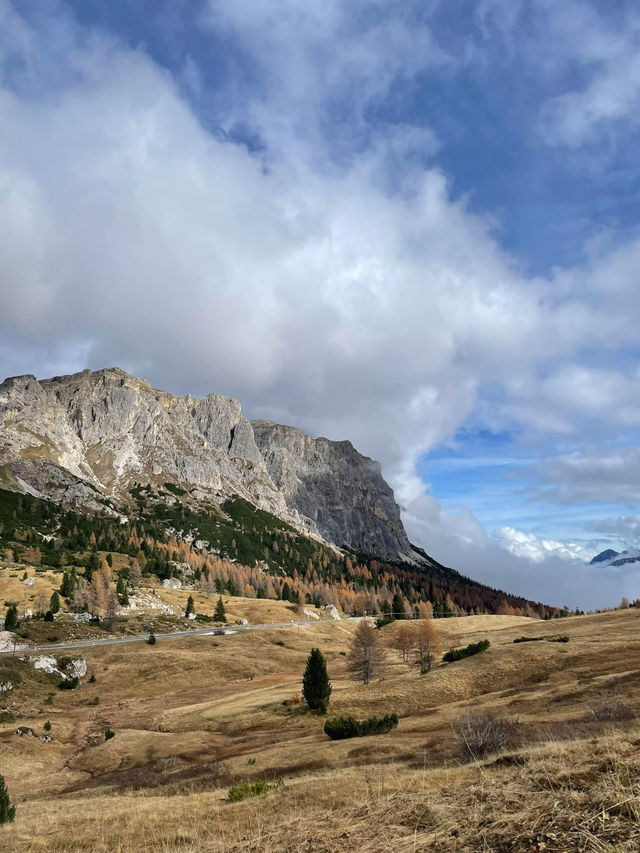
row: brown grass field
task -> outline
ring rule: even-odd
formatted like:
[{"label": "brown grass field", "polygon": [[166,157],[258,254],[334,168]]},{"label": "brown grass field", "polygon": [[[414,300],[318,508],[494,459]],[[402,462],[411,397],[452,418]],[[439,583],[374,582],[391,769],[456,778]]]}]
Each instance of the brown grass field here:
[{"label": "brown grass field", "polygon": [[[17,809],[15,823],[0,827],[0,850],[15,853],[114,853],[177,853],[249,851],[320,851],[399,851],[589,851],[593,853],[640,850],[640,720],[596,720],[599,707],[640,708],[640,610],[630,610],[544,622],[509,616],[479,616],[438,622],[442,649],[488,638],[492,648],[477,656],[448,665],[439,663],[425,676],[390,650],[385,676],[365,687],[350,679],[344,656],[356,624],[324,621],[305,628],[276,628],[235,635],[85,649],[89,674],[75,691],[58,691],[54,681],[17,657],[0,656],[0,673],[18,673],[15,691],[0,700],[0,768]],[[323,719],[296,703],[307,653],[316,644],[325,654],[334,687],[328,715],[398,713],[400,725],[389,734],[331,742],[322,731]],[[467,710],[486,710],[518,720],[516,741],[504,751],[475,761],[461,759],[451,723]],[[225,599],[234,618],[283,619],[280,602]],[[284,780],[279,788],[237,804],[228,801],[229,786],[243,780]],[[512,643],[520,635],[550,637],[567,634],[571,642]],[[39,740],[45,720],[51,721],[51,743]],[[398,622],[379,632],[389,647]],[[36,736],[16,736],[17,726],[31,726]],[[107,727],[116,735],[104,741]]]}]

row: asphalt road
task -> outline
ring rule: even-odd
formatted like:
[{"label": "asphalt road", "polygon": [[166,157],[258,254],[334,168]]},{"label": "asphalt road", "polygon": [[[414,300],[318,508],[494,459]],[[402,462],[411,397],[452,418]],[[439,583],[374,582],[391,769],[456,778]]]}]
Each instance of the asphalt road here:
[{"label": "asphalt road", "polygon": [[[16,647],[16,651],[22,654],[79,649],[139,642],[144,642],[148,637],[150,633],[123,637],[113,637],[91,641],[92,640],[83,640],[64,643],[49,643],[45,645],[24,647]],[[318,620],[311,621],[296,621],[250,625],[229,625],[223,630],[233,633],[245,631],[284,627],[304,627],[310,625],[319,624]],[[204,628],[202,629],[193,629],[155,634],[156,640],[160,641],[187,637],[208,636],[224,636],[224,634],[215,633],[221,629]],[[357,621],[358,616],[340,620],[341,621]],[[0,654],[13,654],[13,649],[2,651]]]}]

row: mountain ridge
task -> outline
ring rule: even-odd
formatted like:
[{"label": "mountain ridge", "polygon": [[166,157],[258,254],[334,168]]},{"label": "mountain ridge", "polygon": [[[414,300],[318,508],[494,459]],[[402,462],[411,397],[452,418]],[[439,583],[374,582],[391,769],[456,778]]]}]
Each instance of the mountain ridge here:
[{"label": "mountain ridge", "polygon": [[334,442],[324,438],[312,438],[296,428],[263,421],[249,422],[242,414],[240,403],[232,398],[212,393],[200,398],[157,390],[148,382],[115,367],[41,379],[29,374],[7,378],[0,386],[0,486],[91,510],[116,512],[115,505],[127,501],[133,483],[161,483],[166,479],[188,487],[195,497],[221,501],[236,494],[309,534],[337,546],[370,553],[380,558],[420,563],[422,559],[410,545],[391,489],[383,478],[379,464],[359,453],[349,441]]}]

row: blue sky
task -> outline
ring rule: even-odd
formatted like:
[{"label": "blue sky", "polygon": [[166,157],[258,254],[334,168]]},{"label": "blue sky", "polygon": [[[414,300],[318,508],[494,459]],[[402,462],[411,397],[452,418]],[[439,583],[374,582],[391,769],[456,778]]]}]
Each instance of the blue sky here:
[{"label": "blue sky", "polygon": [[550,590],[581,603],[585,584],[594,587],[588,603],[640,593],[638,577],[586,577],[581,565],[602,546],[635,547],[640,516],[640,407],[637,276],[640,260],[640,15],[634,2],[491,0],[324,0],[182,0],[128,3],[111,0],[0,1],[0,275],[4,308],[0,322],[0,366],[4,375],[31,372],[41,376],[115,363],[174,392],[200,394],[213,390],[239,398],[248,416],[266,416],[354,444],[380,462],[402,505],[410,534],[439,559],[483,579],[542,599]]}]

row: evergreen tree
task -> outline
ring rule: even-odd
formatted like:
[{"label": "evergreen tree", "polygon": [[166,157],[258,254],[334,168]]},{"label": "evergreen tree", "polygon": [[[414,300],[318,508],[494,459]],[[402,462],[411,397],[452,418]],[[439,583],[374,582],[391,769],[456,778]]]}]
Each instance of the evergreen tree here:
[{"label": "evergreen tree", "polygon": [[58,592],[54,591],[51,596],[50,601],[50,605],[49,610],[54,614],[60,612],[60,597]]},{"label": "evergreen tree", "polygon": [[0,824],[12,822],[14,820],[15,812],[15,807],[11,804],[5,782],[4,777],[0,774]]},{"label": "evergreen tree", "polygon": [[289,585],[286,581],[283,585],[281,596],[282,600],[289,602],[292,600],[292,593]]},{"label": "evergreen tree", "polygon": [[5,617],[5,622],[4,629],[7,631],[13,631],[17,626],[18,622],[18,618],[17,605],[11,604],[8,608]]},{"label": "evergreen tree", "polygon": [[123,605],[129,604],[129,600],[126,583],[124,576],[120,573],[116,587],[116,591],[118,595],[120,603]]},{"label": "evergreen tree", "polygon": [[214,621],[225,622],[227,621],[225,608],[221,596],[220,596],[216,605],[214,616]]},{"label": "evergreen tree", "polygon": [[391,609],[393,618],[401,620],[406,618],[406,613],[405,613],[403,597],[400,593],[396,592],[393,597]]},{"label": "evergreen tree", "polygon": [[325,659],[318,648],[312,648],[307,661],[303,678],[303,684],[302,695],[309,708],[320,710],[323,715],[326,711],[332,689],[327,672]]},{"label": "evergreen tree", "polygon": [[195,612],[194,609],[194,601],[192,596],[190,595],[188,599],[185,611],[185,617],[189,618],[188,617]]}]

